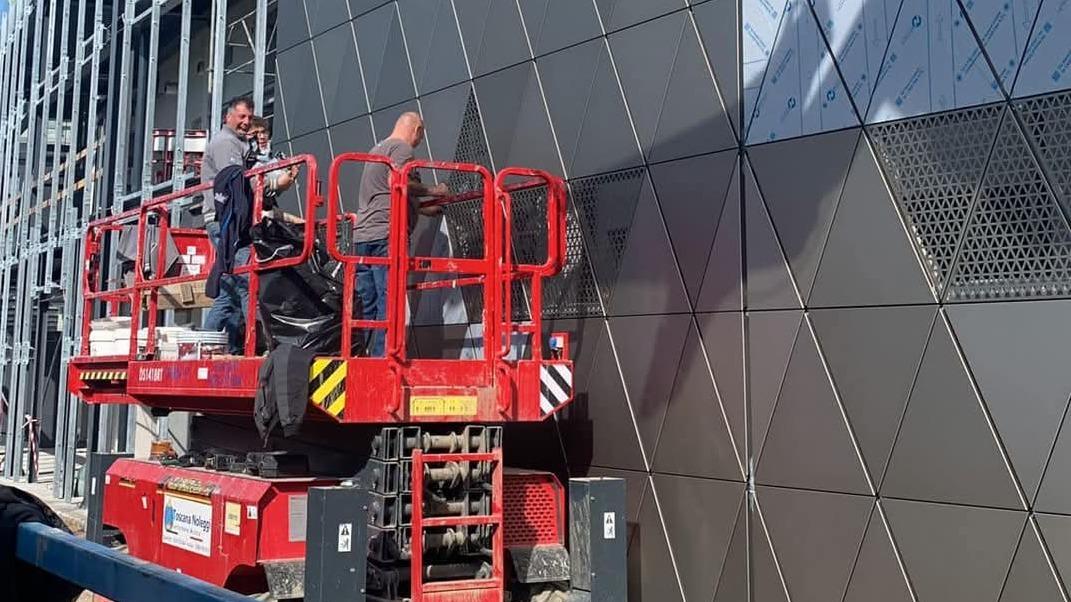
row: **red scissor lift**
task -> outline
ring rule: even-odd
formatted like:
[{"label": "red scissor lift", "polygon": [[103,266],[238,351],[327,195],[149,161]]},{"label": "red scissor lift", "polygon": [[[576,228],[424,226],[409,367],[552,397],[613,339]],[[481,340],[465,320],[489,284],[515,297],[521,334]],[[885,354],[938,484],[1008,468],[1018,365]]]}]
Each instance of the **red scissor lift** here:
[{"label": "red scissor lift", "polygon": [[[327,203],[322,200],[315,158],[307,154],[246,172],[254,191],[254,216],[262,215],[264,174],[293,165],[304,169],[304,245],[299,256],[253,262],[235,271],[249,276],[249,316],[256,316],[260,274],[306,263],[322,226],[330,256],[343,267],[342,344],[337,354],[315,357],[309,374],[311,418],[358,425],[382,425],[370,455],[378,469],[369,521],[374,549],[389,547],[394,551],[371,556],[382,570],[369,572],[369,590],[381,587],[380,599],[444,602],[502,601],[508,586],[507,549],[565,545],[565,492],[553,474],[508,471],[502,464],[501,423],[544,421],[572,401],[572,370],[566,334],[553,333],[545,355],[541,281],[560,272],[565,254],[565,188],[561,179],[539,170],[508,168],[494,176],[480,165],[415,160],[398,170],[382,156],[348,152],[335,158],[329,170]],[[69,388],[88,403],[143,404],[159,412],[188,411],[217,414],[251,415],[263,356],[257,356],[257,321],[247,320],[245,355],[185,360],[161,358],[157,334],[161,316],[161,293],[169,287],[202,283],[208,273],[176,275],[146,267],[151,252],[164,267],[166,244],[148,245],[172,237],[179,248],[207,248],[204,232],[170,227],[171,210],[199,194],[212,194],[207,184],[152,199],[139,207],[89,224],[85,246],[83,347],[70,363]],[[119,460],[109,470],[104,489],[104,522],[122,531],[132,554],[230,588],[249,590],[256,571],[299,559],[303,546],[293,546],[284,520],[268,520],[304,489],[338,479],[272,479],[169,466],[143,460]],[[479,183],[475,191],[435,201],[439,205],[479,200],[482,214],[483,254],[477,258],[415,256],[410,253],[408,179],[415,170],[460,174]],[[483,354],[473,359],[428,359],[409,356],[405,305],[410,291],[464,286],[481,288]],[[338,224],[354,222],[354,215],[340,213],[339,181],[346,164],[385,163],[390,170],[392,219],[387,257],[358,256],[339,246]],[[512,247],[512,194],[532,190],[545,198],[547,241],[546,261],[538,265],[515,263]],[[103,279],[104,255],[110,233],[137,226],[137,265],[130,285],[109,288]],[[358,268],[373,264],[387,267],[388,301],[385,320],[358,319],[353,296]],[[128,314],[131,324],[128,352],[122,355],[90,356],[91,318]],[[212,524],[203,543],[175,546],[166,523],[181,504],[200,504]],[[385,357],[355,356],[352,338],[372,328],[385,331]],[[527,285],[530,320],[514,321],[512,292],[519,281]],[[527,335],[528,353],[513,358],[511,342],[517,333]],[[413,274],[438,277],[411,283]],[[462,563],[445,552],[462,553]]]}]

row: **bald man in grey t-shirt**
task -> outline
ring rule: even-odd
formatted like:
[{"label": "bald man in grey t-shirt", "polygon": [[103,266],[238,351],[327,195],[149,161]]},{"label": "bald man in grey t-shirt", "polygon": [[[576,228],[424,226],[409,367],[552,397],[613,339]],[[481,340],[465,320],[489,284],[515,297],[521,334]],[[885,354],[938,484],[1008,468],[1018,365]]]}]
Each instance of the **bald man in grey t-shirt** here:
[{"label": "bald man in grey t-shirt", "polygon": [[[359,189],[356,225],[354,231],[357,256],[386,257],[391,216],[390,203],[389,169],[384,164],[372,163],[365,166]],[[413,150],[422,143],[424,135],[423,121],[417,113],[407,112],[399,117],[390,136],[371,149],[370,153],[388,157],[396,170],[413,160]],[[357,289],[362,305],[363,319],[385,320],[387,300],[386,266],[362,266],[357,269]],[[449,195],[450,191],[444,183],[426,187],[415,176],[408,184],[409,199],[408,226],[410,234],[415,226],[417,215],[434,216],[442,213],[441,207],[420,208],[419,197]],[[371,357],[384,356],[384,330],[365,331],[366,349]]]}]

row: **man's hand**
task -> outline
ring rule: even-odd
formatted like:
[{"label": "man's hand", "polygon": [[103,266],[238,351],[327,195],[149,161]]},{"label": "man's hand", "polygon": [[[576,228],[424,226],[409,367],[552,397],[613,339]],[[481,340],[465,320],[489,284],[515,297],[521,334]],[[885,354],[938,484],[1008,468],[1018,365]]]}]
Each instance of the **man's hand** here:
[{"label": "man's hand", "polygon": [[428,195],[433,196],[438,196],[440,197],[449,196],[451,193],[448,187],[445,183],[439,183],[427,189]]}]

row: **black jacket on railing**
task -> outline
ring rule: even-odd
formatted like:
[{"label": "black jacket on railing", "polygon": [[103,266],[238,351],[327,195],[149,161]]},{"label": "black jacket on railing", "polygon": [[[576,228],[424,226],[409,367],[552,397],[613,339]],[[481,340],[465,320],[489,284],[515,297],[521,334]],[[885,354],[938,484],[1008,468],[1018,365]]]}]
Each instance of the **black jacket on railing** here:
[{"label": "black jacket on railing", "polygon": [[220,275],[233,273],[236,253],[241,248],[250,244],[251,240],[250,231],[252,224],[253,202],[253,191],[248,181],[244,176],[243,166],[231,165],[218,172],[213,182],[213,190],[216,213],[216,219],[220,225],[220,236],[214,263],[207,281],[205,292],[208,297],[214,298],[219,295]]}]

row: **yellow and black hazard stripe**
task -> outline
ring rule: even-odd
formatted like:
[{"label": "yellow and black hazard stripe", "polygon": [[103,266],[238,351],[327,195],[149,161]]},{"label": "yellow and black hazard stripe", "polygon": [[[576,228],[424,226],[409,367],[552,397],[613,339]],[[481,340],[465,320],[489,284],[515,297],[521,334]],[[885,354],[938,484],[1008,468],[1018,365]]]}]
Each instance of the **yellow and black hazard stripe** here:
[{"label": "yellow and black hazard stripe", "polygon": [[311,402],[336,418],[342,418],[345,406],[347,362],[340,359],[318,358],[313,361],[310,370],[309,387]]},{"label": "yellow and black hazard stripe", "polygon": [[84,381],[110,381],[127,380],[127,371],[123,370],[94,370],[81,373],[81,379]]}]

